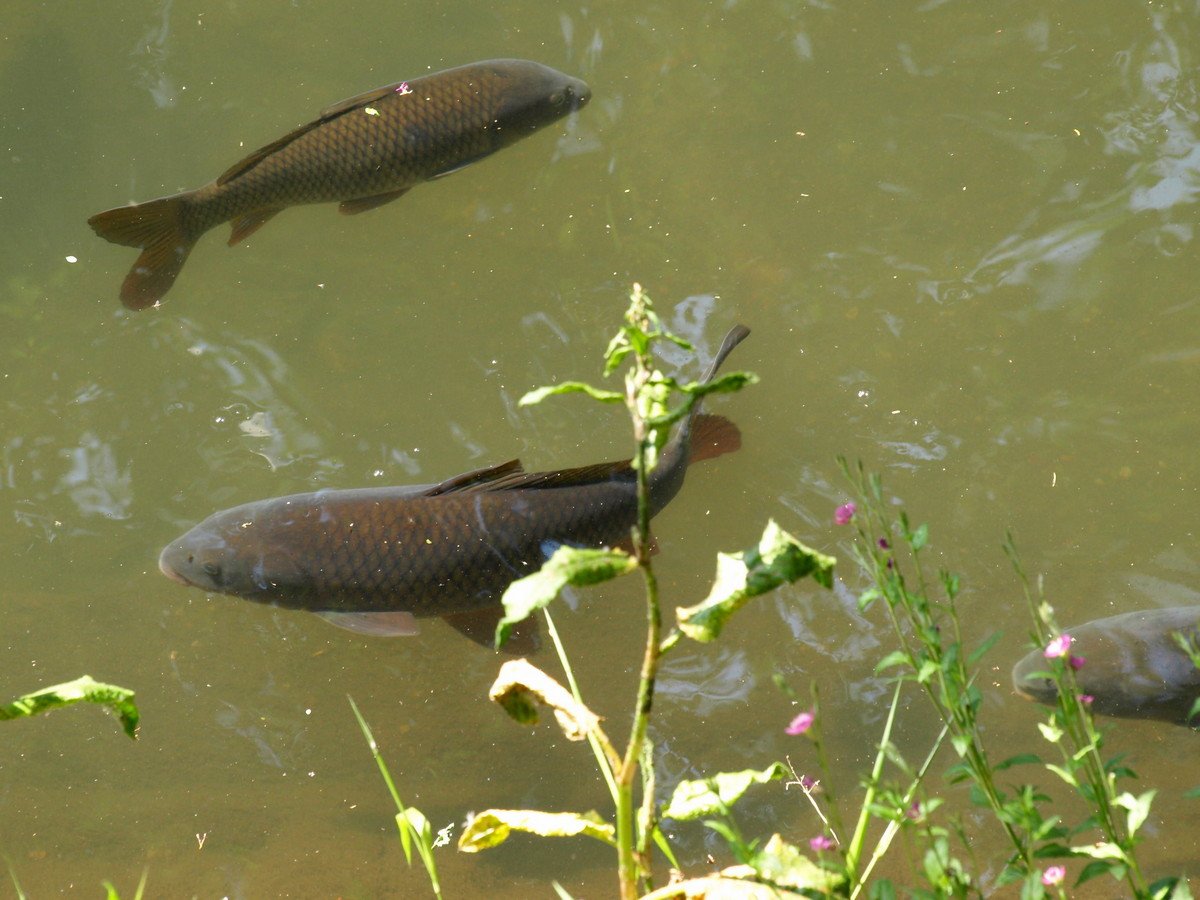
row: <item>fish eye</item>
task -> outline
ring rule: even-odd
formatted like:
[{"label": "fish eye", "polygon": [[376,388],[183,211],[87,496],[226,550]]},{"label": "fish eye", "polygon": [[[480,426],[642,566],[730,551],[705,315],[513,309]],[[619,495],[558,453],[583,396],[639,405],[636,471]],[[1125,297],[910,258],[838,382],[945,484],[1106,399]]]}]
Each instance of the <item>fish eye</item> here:
[{"label": "fish eye", "polygon": [[553,106],[558,107],[562,106],[566,101],[567,93],[570,89],[565,89],[562,91],[556,92],[550,96],[550,101]]},{"label": "fish eye", "polygon": [[202,569],[207,576],[214,578],[220,577],[221,570],[220,566],[215,563],[207,562],[203,564]]}]

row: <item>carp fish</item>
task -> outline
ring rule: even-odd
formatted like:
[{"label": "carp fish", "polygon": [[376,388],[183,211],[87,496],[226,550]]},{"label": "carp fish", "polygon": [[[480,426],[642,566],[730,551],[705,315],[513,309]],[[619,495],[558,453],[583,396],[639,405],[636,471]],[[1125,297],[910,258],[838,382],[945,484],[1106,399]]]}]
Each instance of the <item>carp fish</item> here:
[{"label": "carp fish", "polygon": [[[1156,719],[1182,725],[1200,725],[1200,720],[1189,720],[1193,704],[1200,695],[1200,672],[1174,638],[1175,633],[1195,641],[1200,639],[1200,605],[1137,611],[1095,620],[1065,631],[1071,638],[1070,653],[1085,660],[1074,674],[1081,693],[1091,697],[1091,707],[1094,713],[1117,717]],[[1011,674],[1016,691],[1037,702],[1054,703],[1057,695],[1053,680],[1045,676],[1051,665],[1039,648],[1018,661]]]},{"label": "carp fish", "polygon": [[[628,543],[636,517],[636,473],[628,460],[555,471],[526,473],[517,459],[462,474],[435,485],[315,491],[256,501],[215,513],[172,542],[160,553],[159,568],[166,576],[181,583],[258,602],[316,612],[334,624],[363,634],[410,635],[418,633],[417,617],[440,617],[475,641],[489,646],[502,611],[500,597],[511,582],[536,571],[559,544],[594,548]],[[689,463],[739,449],[741,433],[723,417],[698,414],[698,403],[677,428],[648,477],[651,515],[659,513],[681,489]],[[729,331],[703,379],[710,381],[729,352],[749,334],[748,329],[738,325]]]},{"label": "carp fish", "polygon": [[119,207],[93,215],[88,221],[97,234],[109,241],[143,250],[124,280],[119,296],[127,307],[139,309],[157,304],[169,290],[197,240],[216,224],[231,221],[230,247],[240,243],[287,206],[337,201],[342,214],[357,214],[391,202],[421,182],[450,174],[556,121],[586,104],[592,95],[586,83],[533,61],[501,59],[474,63],[375,89],[332,105],[313,120],[245,157],[205,187],[141,203]]}]

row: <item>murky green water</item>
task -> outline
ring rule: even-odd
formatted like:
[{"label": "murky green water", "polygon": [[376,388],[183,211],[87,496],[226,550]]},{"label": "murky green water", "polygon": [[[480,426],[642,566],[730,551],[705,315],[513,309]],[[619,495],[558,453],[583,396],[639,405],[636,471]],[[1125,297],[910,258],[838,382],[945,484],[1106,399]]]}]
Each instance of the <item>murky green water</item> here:
[{"label": "murky green water", "polygon": [[[975,639],[1004,627],[986,700],[987,733],[998,759],[1036,744],[1036,711],[1011,695],[1006,672],[1025,645],[1024,607],[998,544],[1009,527],[1067,623],[1136,608],[1199,603],[1200,302],[1194,235],[1200,176],[1195,3],[620,3],[596,5],[121,3],[19,4],[4,12],[0,56],[0,214],[5,240],[0,272],[0,541],[7,550],[0,695],[89,674],[137,688],[145,723],[135,746],[92,709],[4,727],[0,763],[0,846],[29,895],[96,895],[103,877],[130,891],[144,868],[158,896],[380,896],[421,890],[422,875],[404,869],[385,794],[344,699],[352,693],[372,723],[404,793],[441,827],[480,807],[604,808],[588,750],[512,724],[484,700],[498,660],[435,622],[416,640],[363,640],[308,616],[205,595],[169,582],[154,567],[162,544],[217,507],[309,488],[431,481],[519,455],[532,470],[591,463],[626,452],[621,418],[570,399],[518,411],[523,391],[556,378],[593,377],[632,280],[645,283],[668,318],[710,350],[735,320],[755,329],[731,362],[761,374],[761,386],[713,405],[742,427],[743,451],[697,468],[658,524],[662,586],[672,601],[693,602],[705,593],[715,550],[745,547],[770,515],[814,545],[849,556],[830,514],[844,496],[834,457],[862,458],[933,531],[934,549],[965,576],[964,616]],[[116,299],[134,251],[100,242],[84,221],[99,209],[199,185],[336,99],[433,69],[500,55],[533,58],[588,80],[595,99],[579,117],[367,216],[339,217],[331,206],[290,210],[235,250],[219,228],[200,242],[163,309],[130,315]],[[847,563],[836,595],[791,589],[746,611],[718,646],[682,649],[667,665],[656,727],[663,780],[790,757],[808,771],[807,745],[781,733],[791,711],[769,682],[772,671],[820,684],[843,794],[869,759],[888,693],[871,669],[889,640],[882,616],[853,613],[858,577]],[[606,896],[613,886],[604,847],[520,840],[480,858],[440,852],[451,896],[548,896],[552,876],[578,895]],[[1159,789],[1145,854],[1154,875],[1195,867],[1197,808],[1177,794],[1195,783],[1196,735],[1164,725],[1127,723],[1109,743]],[[558,618],[588,697],[621,730],[640,652],[636,584],[595,592]],[[746,831],[815,834],[811,810],[792,793],[764,791],[742,814]],[[899,741],[918,758],[934,731],[924,705],[911,702]],[[692,863],[717,846],[692,827],[675,829]],[[975,847],[984,860],[1003,846],[986,828]]]}]

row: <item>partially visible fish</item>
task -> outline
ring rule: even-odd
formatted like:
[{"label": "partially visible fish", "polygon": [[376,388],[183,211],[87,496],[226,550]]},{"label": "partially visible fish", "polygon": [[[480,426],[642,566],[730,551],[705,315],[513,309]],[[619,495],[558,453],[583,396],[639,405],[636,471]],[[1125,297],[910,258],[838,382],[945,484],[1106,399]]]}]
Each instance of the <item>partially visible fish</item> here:
[{"label": "partially visible fish", "polygon": [[[1189,714],[1200,693],[1200,672],[1172,636],[1178,632],[1194,640],[1200,639],[1200,605],[1137,611],[1092,621],[1064,631],[1072,637],[1071,654],[1085,659],[1075,676],[1081,692],[1092,697],[1091,710],[1107,716],[1154,719],[1189,726]],[[1032,651],[1015,665],[1012,674],[1014,686],[1020,694],[1042,703],[1054,703],[1057,695],[1054,682],[1044,675],[1051,667],[1040,649]]]},{"label": "partially visible fish", "polygon": [[[550,472],[526,473],[516,459],[497,466],[469,472],[432,486],[325,490],[257,501],[216,513],[167,546],[158,561],[162,573],[185,584],[265,603],[318,612],[337,625],[367,634],[415,634],[417,617],[441,617],[473,639],[490,646],[504,589],[514,580],[534,572],[558,545],[597,547],[628,543],[636,515],[636,476],[628,460]],[[697,415],[696,407],[668,442],[649,478],[652,515],[666,506],[682,486],[689,463],[739,449],[741,437],[735,425],[720,416]],[[730,351],[750,332],[738,325],[729,332],[704,378],[710,380]]]},{"label": "partially visible fish", "polygon": [[135,310],[156,304],[168,292],[196,241],[213,226],[232,220],[230,247],[245,239],[283,209],[293,205],[340,201],[339,212],[353,215],[394,201],[418,183],[454,172],[558,120],[587,103],[592,93],[585,83],[534,61],[499,59],[470,64],[380,88],[333,104],[313,121],[294,130],[236,163],[211,183],[196,190],[100,212],[87,220],[97,234],[109,241],[143,250],[122,285],[121,300]]}]

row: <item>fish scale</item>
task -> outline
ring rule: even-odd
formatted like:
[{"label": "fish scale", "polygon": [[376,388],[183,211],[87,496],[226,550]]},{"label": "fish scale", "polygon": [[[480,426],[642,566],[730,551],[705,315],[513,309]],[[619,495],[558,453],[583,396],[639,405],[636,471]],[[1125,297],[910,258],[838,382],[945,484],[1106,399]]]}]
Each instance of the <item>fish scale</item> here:
[{"label": "fish scale", "polygon": [[[163,549],[159,563],[162,573],[185,584],[279,606],[334,613],[407,613],[415,617],[451,617],[496,605],[509,583],[538,569],[555,544],[597,547],[627,543],[636,517],[636,475],[627,460],[553,472],[525,473],[516,461],[465,474],[433,486],[329,490],[260,500],[214,514]],[[741,442],[735,425],[718,416],[698,415],[695,406],[660,454],[659,464],[649,475],[650,515],[658,514],[681,488],[689,463],[736,450]],[[749,333],[740,325],[729,332],[704,378],[710,380],[728,353]]]},{"label": "fish scale", "polygon": [[143,308],[159,302],[170,288],[197,240],[208,230],[225,221],[232,221],[231,246],[245,239],[283,209],[296,205],[340,201],[342,213],[355,214],[393,201],[418,183],[445,175],[509,145],[586,104],[591,92],[585,83],[538,63],[522,60],[491,60],[455,68],[377,89],[337,103],[313,120],[247,156],[206,186],[172,196],[103,211],[87,220],[97,234],[112,242],[144,250],[122,284],[121,299],[130,308]]}]

